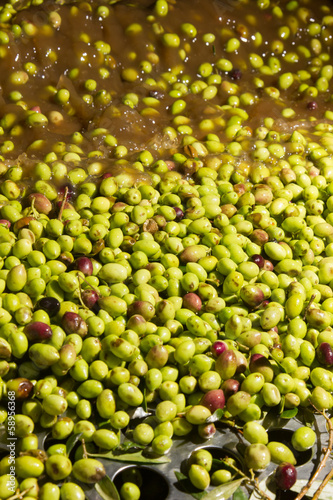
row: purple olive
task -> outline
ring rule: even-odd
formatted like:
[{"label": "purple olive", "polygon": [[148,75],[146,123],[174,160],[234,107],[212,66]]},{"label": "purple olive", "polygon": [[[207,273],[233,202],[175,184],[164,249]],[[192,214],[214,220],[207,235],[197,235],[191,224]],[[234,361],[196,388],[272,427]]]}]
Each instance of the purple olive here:
[{"label": "purple olive", "polygon": [[318,105],[316,101],[311,101],[307,103],[307,109],[312,110],[316,110],[318,107]]},{"label": "purple olive", "polygon": [[316,352],[317,358],[321,364],[322,364],[326,366],[333,366],[333,352],[332,348],[329,343],[325,342],[323,342],[317,347]]},{"label": "purple olive", "polygon": [[43,322],[36,321],[25,326],[24,331],[24,332],[26,336],[30,342],[41,342],[50,339],[52,336],[52,331],[51,326]]},{"label": "purple olive", "polygon": [[234,80],[238,80],[242,78],[242,71],[240,69],[236,68],[229,72],[230,77]]},{"label": "purple olive", "polygon": [[240,382],[239,381],[235,379],[230,378],[226,380],[225,380],[222,385],[221,388],[223,390],[224,394],[226,400],[231,396],[237,392],[238,392],[240,386]]},{"label": "purple olive", "polygon": [[72,312],[66,312],[63,316],[61,321],[63,329],[64,329],[67,334],[76,333],[82,337],[84,337],[87,333],[88,328],[86,323],[79,315],[79,314]]},{"label": "purple olive", "polygon": [[225,405],[225,398],[224,393],[222,389],[214,389],[216,390],[211,390],[204,394],[204,395],[201,400],[200,404],[206,407],[213,413],[218,409],[223,409]]},{"label": "purple olive", "polygon": [[81,256],[74,261],[74,268],[77,270],[81,272],[86,276],[91,276],[93,272],[93,265],[91,259],[85,256]]},{"label": "purple olive", "polygon": [[192,292],[185,294],[183,298],[183,307],[190,310],[194,312],[198,312],[201,310],[202,306],[202,301],[200,297],[195,293]]},{"label": "purple olive", "polygon": [[173,207],[175,211],[176,215],[176,219],[174,220],[178,221],[182,220],[184,216],[184,212],[178,207]]},{"label": "purple olive", "polygon": [[64,197],[66,188],[67,188],[67,201],[69,201],[69,202],[74,199],[76,195],[76,191],[75,187],[71,184],[67,183],[60,187],[58,193],[61,200]]},{"label": "purple olive", "polygon": [[275,474],[275,480],[278,487],[283,490],[289,490],[295,483],[297,479],[297,471],[294,465],[287,462],[281,462],[277,468]]},{"label": "purple olive", "polygon": [[60,308],[60,304],[59,300],[53,297],[42,297],[44,298],[40,299],[36,305],[35,309],[37,310],[41,309],[47,312],[50,317],[54,316],[59,312]]},{"label": "purple olive", "polygon": [[216,358],[226,350],[228,349],[227,345],[225,342],[217,340],[218,341],[215,341],[211,347],[211,351],[214,358]]},{"label": "purple olive", "polygon": [[256,254],[251,257],[252,262],[253,262],[258,265],[259,268],[263,268],[265,261],[265,259],[260,254]]},{"label": "purple olive", "polygon": [[90,309],[91,309],[94,307],[100,297],[98,293],[95,290],[91,289],[87,289],[83,291],[81,295],[83,303],[86,304],[84,305]]}]

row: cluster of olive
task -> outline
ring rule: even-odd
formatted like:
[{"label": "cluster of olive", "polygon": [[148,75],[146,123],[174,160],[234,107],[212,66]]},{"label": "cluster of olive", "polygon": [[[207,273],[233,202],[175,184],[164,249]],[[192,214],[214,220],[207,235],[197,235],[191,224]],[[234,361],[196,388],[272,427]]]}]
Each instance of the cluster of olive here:
[{"label": "cluster of olive", "polygon": [[[325,7],[321,12],[326,29],[311,20],[312,13],[291,0],[286,11],[296,14],[285,17],[279,6],[270,6],[269,14],[285,23],[270,46],[273,53],[283,53],[286,66],[299,62],[287,40],[297,24],[307,33],[300,51],[308,70],[287,71],[276,57],[269,57],[255,19],[221,30],[221,38],[205,32],[200,40],[204,47],[214,48],[191,76],[186,74],[201,28],[198,16],[176,27],[180,34],[164,31],[177,4],[157,0],[152,12],[139,11],[143,24],[133,23],[123,29],[132,50],[118,77],[124,84],[114,98],[105,88],[115,64],[110,44],[103,40],[91,41],[88,33],[80,33],[80,47],[93,55],[90,79],[82,82],[89,58],[81,57],[81,66],[67,68],[68,81],[62,76],[58,87],[46,86],[25,48],[36,37],[52,39],[68,21],[53,10],[37,26],[29,22],[3,24],[0,34],[0,65],[12,60],[7,45],[21,50],[16,69],[4,87],[5,112],[0,121],[2,163],[0,167],[0,361],[1,389],[0,423],[17,438],[14,485],[9,454],[0,460],[0,496],[4,500],[20,494],[27,500],[84,500],[86,490],[106,476],[105,463],[92,456],[131,447],[157,459],[169,453],[176,439],[209,439],[223,430],[223,422],[233,422],[246,439],[245,466],[257,472],[277,463],[277,486],[288,490],[296,480],[296,452],[303,453],[315,445],[315,431],[302,426],[293,433],[290,447],[270,438],[261,420],[270,409],[277,415],[287,409],[292,416],[311,404],[321,411],[331,411],[333,386],[333,140],[332,113],[325,102],[322,122],[312,117],[308,127],[285,134],[279,122],[268,116],[257,129],[249,127],[252,106],[259,104],[259,94],[279,109],[285,121],[297,114],[287,103],[294,88],[315,112],[317,100],[324,103],[333,75],[328,52],[332,19]],[[208,450],[199,449],[190,456],[187,473],[193,487],[200,490],[230,482],[238,476],[233,459],[217,466]],[[143,130],[161,126],[161,141],[174,149],[151,147],[138,153],[142,129],[135,138],[123,136],[126,145],[99,124],[113,128],[123,110],[136,112]],[[81,2],[67,11],[65,3],[58,11],[72,20],[84,16],[104,33],[103,23],[113,19],[115,7]],[[142,477],[124,474],[119,490],[122,500],[139,500]],[[34,179],[27,179],[24,163],[7,161],[22,141],[39,161],[25,159]],[[152,42],[143,61],[135,53],[144,27],[148,27]],[[46,117],[39,106],[31,106],[30,83],[41,84],[40,106],[50,110]],[[15,16],[14,1],[0,10],[0,23],[6,23]],[[238,63],[251,75],[251,93],[243,90]],[[61,125],[73,131],[68,142],[52,142]],[[256,51],[242,56],[247,35]],[[14,418],[7,410],[13,394],[17,404]],[[56,72],[56,53],[50,49],[48,61]],[[156,68],[170,61],[175,64],[161,75]],[[269,8],[269,1],[257,1],[258,12]],[[219,47],[226,51],[228,58],[214,57]],[[49,435],[42,445],[39,438],[42,431]],[[77,56],[79,50],[76,39],[72,48]],[[196,102],[201,111],[191,114]],[[43,2],[32,0],[32,8]]]},{"label": "cluster of olive", "polygon": [[[26,203],[2,198],[0,247],[2,267],[0,277],[3,286],[0,329],[2,354],[1,371],[5,382],[4,395],[12,391],[22,404],[15,418],[22,456],[17,457],[17,473],[19,478],[40,477],[45,471],[52,480],[59,481],[71,476],[89,484],[105,474],[103,466],[92,458],[83,458],[82,446],[73,467],[62,442],[74,434],[81,434],[90,453],[115,449],[120,443],[117,431],[127,429],[130,422],[129,409],[147,404],[155,412],[126,434],[138,445],[148,447],[158,456],[169,452],[173,437],[188,436],[195,427],[203,439],[211,438],[217,430],[209,418],[217,409],[224,409],[224,417],[241,422],[251,443],[246,452],[248,467],[261,471],[270,461],[295,463],[288,450],[275,443],[267,444],[265,431],[259,423],[264,410],[284,403],[286,409],[307,406],[312,402],[319,410],[332,407],[332,381],[330,353],[332,341],[332,300],[329,296],[330,258],[318,259],[318,274],[298,257],[299,236],[308,237],[319,258],[323,251],[330,257],[330,224],[317,216],[314,227],[303,227],[303,217],[291,215],[283,220],[284,230],[265,224],[277,218],[274,208],[282,193],[292,192],[292,179],[296,168],[268,178],[265,184],[240,193],[229,180],[233,169],[221,164],[217,170],[203,167],[196,177],[196,183],[184,179],[176,171],[168,172],[155,186],[140,182],[137,186],[118,189],[115,178],[105,175],[97,184],[91,181],[77,185],[78,192],[72,201],[60,191],[58,208],[41,191],[31,194]],[[46,457],[34,456],[39,446],[33,433],[36,425],[49,430],[58,444],[48,449]],[[256,193],[258,204],[266,190],[272,193],[271,200],[253,208],[240,202],[242,218],[226,213],[237,206],[227,202],[234,198],[244,200]],[[282,183],[281,177],[286,184],[274,191],[267,186]],[[8,458],[3,461],[3,474],[8,473]],[[271,231],[281,242],[269,241]],[[3,423],[7,416],[4,405],[1,411]],[[320,230],[326,232],[320,238],[313,235]],[[313,182],[319,182],[321,176],[314,176]],[[101,421],[107,421],[107,426],[99,427]],[[324,237],[328,246],[320,244]],[[92,256],[94,246],[99,250]]]}]

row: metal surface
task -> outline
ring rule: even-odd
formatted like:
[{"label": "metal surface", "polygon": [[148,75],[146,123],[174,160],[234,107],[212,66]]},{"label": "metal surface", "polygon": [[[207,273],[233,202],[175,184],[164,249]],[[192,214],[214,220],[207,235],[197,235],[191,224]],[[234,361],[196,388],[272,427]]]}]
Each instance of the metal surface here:
[{"label": "metal surface", "polygon": [[[247,472],[243,459],[244,447],[250,443],[243,439],[241,433],[217,424],[217,431],[214,437],[207,441],[195,437],[191,439],[173,438],[173,445],[168,457],[172,459],[170,463],[154,465],[144,465],[110,461],[102,459],[108,475],[119,488],[121,483],[121,473],[128,468],[140,469],[143,480],[141,500],[188,500],[193,498],[190,494],[182,491],[175,475],[175,471],[186,473],[187,460],[192,452],[199,448],[206,448],[212,453],[214,458],[221,458],[227,456],[234,457],[245,473]],[[309,411],[309,421],[313,417],[312,428],[316,431],[317,441],[313,448],[304,452],[296,453],[297,463],[297,478],[308,481],[317,468],[322,458],[328,442],[328,435],[325,419],[321,416],[312,417]],[[297,419],[289,420],[281,419],[271,411],[263,423],[270,436],[270,441],[283,441],[290,446],[291,433],[306,423]],[[278,465],[271,463],[266,469],[258,474],[259,483],[273,474]],[[317,479],[321,481],[333,467],[333,461],[330,457],[326,466],[320,473]],[[86,492],[88,500],[101,500],[99,495],[93,488]],[[251,490],[245,490],[249,497]],[[211,486],[207,491],[212,490]],[[193,492],[198,491],[193,488]]]}]

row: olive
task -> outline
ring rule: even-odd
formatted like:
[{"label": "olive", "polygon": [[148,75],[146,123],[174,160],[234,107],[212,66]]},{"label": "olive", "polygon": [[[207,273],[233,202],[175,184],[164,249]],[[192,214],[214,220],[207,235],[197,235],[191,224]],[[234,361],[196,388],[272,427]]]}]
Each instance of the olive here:
[{"label": "olive", "polygon": [[54,317],[59,312],[60,308],[60,303],[58,299],[54,297],[42,297],[37,303],[35,307],[35,310],[41,310],[39,309],[46,311],[49,315],[50,317]]}]

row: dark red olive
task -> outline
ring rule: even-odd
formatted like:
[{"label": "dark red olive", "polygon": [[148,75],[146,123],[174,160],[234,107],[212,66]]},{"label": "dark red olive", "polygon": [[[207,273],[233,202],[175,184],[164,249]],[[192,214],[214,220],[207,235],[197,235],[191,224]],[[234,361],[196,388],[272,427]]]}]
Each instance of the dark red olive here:
[{"label": "dark red olive", "polygon": [[229,379],[225,380],[222,385],[221,388],[223,390],[225,397],[226,400],[231,396],[237,392],[238,392],[240,386],[240,382],[238,380],[229,378],[231,379]]},{"label": "dark red olive", "polygon": [[238,80],[242,78],[242,71],[240,69],[236,68],[229,72],[230,77],[234,80]]},{"label": "dark red olive", "polygon": [[263,267],[265,263],[265,259],[259,254],[256,254],[252,256],[252,262],[253,262],[258,265],[259,268],[261,268]]},{"label": "dark red olive", "polygon": [[297,479],[297,471],[294,465],[287,462],[281,462],[277,468],[275,474],[275,480],[278,487],[283,490],[289,490],[295,483]]},{"label": "dark red olive", "polygon": [[81,256],[74,261],[74,268],[77,270],[81,272],[86,276],[91,276],[93,272],[93,265],[91,259],[85,256]]},{"label": "dark red olive", "polygon": [[219,341],[215,341],[211,347],[211,351],[214,357],[217,358],[223,352],[228,349],[227,345],[225,342],[221,341],[217,340]]},{"label": "dark red olive", "polygon": [[330,344],[326,342],[323,342],[317,347],[316,352],[317,358],[321,364],[328,366],[333,366],[333,352],[332,348]]},{"label": "dark red olive", "polygon": [[222,389],[214,389],[216,390],[211,390],[204,394],[204,395],[201,400],[200,404],[206,407],[213,413],[218,409],[223,409],[225,405],[225,398],[224,393]]},{"label": "dark red olive", "polygon": [[307,103],[307,109],[312,110],[316,110],[318,107],[318,105],[316,101],[311,101]]},{"label": "dark red olive", "polygon": [[100,297],[98,293],[95,290],[91,289],[87,289],[83,291],[81,295],[83,303],[86,304],[84,305],[90,309],[91,309],[94,307]]},{"label": "dark red olive", "polygon": [[87,334],[87,330],[88,330],[86,322],[83,320],[79,314],[72,312],[66,312],[63,316],[61,321],[63,329],[64,329],[67,334],[76,333],[82,337],[83,337]]},{"label": "dark red olive", "polygon": [[50,339],[52,336],[52,331],[51,326],[43,322],[36,321],[29,324],[25,326],[24,331],[24,332],[26,336],[30,342],[41,342]]}]

